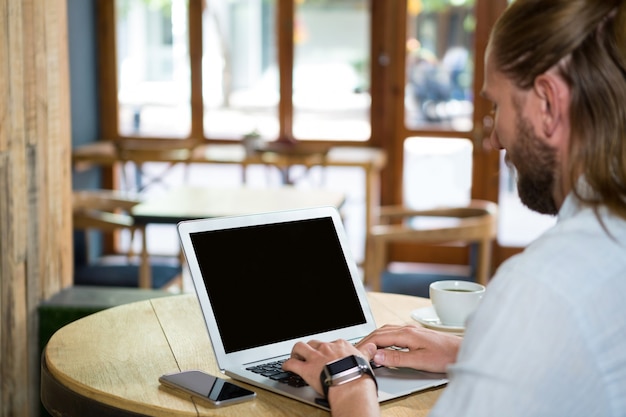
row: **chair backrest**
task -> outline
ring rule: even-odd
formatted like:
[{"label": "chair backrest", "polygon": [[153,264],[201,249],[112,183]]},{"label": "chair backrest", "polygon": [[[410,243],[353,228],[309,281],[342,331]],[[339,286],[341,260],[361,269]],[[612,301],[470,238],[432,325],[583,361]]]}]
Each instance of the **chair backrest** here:
[{"label": "chair backrest", "polygon": [[[467,206],[461,207],[452,207],[424,210],[413,210],[400,206],[381,207],[381,222],[387,223],[373,226],[369,232],[368,241],[369,246],[365,264],[365,281],[373,291],[380,290],[380,276],[388,262],[388,244],[396,242],[404,242],[442,244],[456,242],[475,243],[477,248],[476,265],[476,281],[486,285],[490,272],[492,244],[497,232],[497,204],[488,201],[478,200],[471,200]],[[435,221],[422,223],[414,220],[425,218],[435,219]]]},{"label": "chair backrest", "polygon": [[87,265],[93,259],[99,257],[101,250],[101,245],[97,243],[96,235],[88,231],[110,232],[127,229],[133,232],[140,227],[135,226],[133,218],[128,213],[131,208],[141,201],[134,195],[111,190],[74,190],[72,196],[74,240],[74,261],[75,267]]},{"label": "chair backrest", "polygon": [[[150,262],[146,245],[145,225],[135,225],[133,217],[129,213],[133,207],[142,201],[134,194],[110,190],[86,190],[73,192],[73,224],[75,232],[83,230],[97,230],[105,232],[126,229],[131,230],[131,249],[126,255],[126,262],[121,263],[109,262],[104,263],[90,262],[90,258],[94,258],[89,246],[90,237],[75,240],[74,246],[75,266],[74,280],[76,284],[81,285],[116,286],[150,288],[163,288],[176,284],[182,285],[181,265],[176,261],[176,266],[169,262],[165,263]],[[141,234],[142,244],[139,255],[139,264],[130,261],[136,255],[132,251],[133,233],[138,230]]]},{"label": "chair backrest", "polygon": [[187,139],[152,139],[148,138],[134,139],[127,139],[114,141],[117,158],[121,161],[132,161],[139,164],[146,162],[163,161],[170,162],[174,161],[181,162],[187,162],[191,156],[193,151],[201,142],[193,138]]}]

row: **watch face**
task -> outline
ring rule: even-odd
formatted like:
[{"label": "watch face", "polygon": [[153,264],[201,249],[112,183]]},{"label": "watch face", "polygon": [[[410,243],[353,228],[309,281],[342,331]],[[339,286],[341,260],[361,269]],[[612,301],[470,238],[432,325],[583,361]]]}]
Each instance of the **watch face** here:
[{"label": "watch face", "polygon": [[354,356],[349,356],[328,364],[326,366],[328,370],[331,375],[335,375],[342,372],[359,366]]}]

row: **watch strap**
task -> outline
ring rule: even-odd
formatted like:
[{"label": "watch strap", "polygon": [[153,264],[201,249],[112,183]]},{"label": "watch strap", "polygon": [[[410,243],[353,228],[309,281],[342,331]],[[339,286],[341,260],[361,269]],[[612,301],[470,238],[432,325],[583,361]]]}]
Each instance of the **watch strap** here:
[{"label": "watch strap", "polygon": [[357,378],[354,378],[339,384],[332,384],[332,381],[328,379],[328,374],[325,367],[322,371],[320,375],[320,379],[325,399],[329,398],[328,397],[328,391],[331,386],[340,385],[344,383],[349,382],[356,379],[366,375],[370,376],[373,380],[378,389],[377,381],[373,371],[368,361],[361,357],[356,355],[351,355],[359,366],[360,374]]}]

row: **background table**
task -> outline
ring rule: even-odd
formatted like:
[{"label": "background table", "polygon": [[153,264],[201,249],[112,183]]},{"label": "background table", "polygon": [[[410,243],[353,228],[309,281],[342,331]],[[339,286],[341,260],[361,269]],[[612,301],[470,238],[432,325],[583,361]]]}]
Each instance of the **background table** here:
[{"label": "background table", "polygon": [[332,206],[339,209],[344,204],[345,196],[342,192],[320,189],[300,189],[289,186],[266,188],[234,187],[214,188],[182,185],[167,190],[162,194],[156,195],[135,206],[130,211],[137,224],[160,223],[169,223],[174,224],[183,220],[229,216],[321,206]]},{"label": "background table", "polygon": [[[163,194],[156,195],[135,206],[130,211],[137,225],[160,224],[175,224],[181,221],[205,218],[209,218],[294,209],[299,209],[308,207],[329,206],[340,208],[345,200],[345,195],[341,192],[319,189],[300,189],[289,186],[285,186],[270,188],[252,188],[248,187],[214,188],[183,185],[166,190]],[[152,288],[147,240],[145,230],[142,234],[141,263],[139,283],[140,288]]]},{"label": "background table", "polygon": [[[256,387],[251,387],[259,395],[255,400],[220,408],[210,408],[190,401],[161,388],[158,379],[161,374],[199,368],[213,375],[220,375],[196,297],[192,295],[177,295],[124,305],[99,312],[65,326],[52,336],[42,358],[42,401],[48,410],[70,417],[103,416],[218,416],[246,417],[251,416],[329,416],[325,411]],[[378,325],[389,323],[416,323],[409,317],[412,310],[429,305],[430,300],[404,295],[377,293],[369,293],[368,298]],[[383,416],[426,416],[443,389],[438,388],[381,404]]]}]

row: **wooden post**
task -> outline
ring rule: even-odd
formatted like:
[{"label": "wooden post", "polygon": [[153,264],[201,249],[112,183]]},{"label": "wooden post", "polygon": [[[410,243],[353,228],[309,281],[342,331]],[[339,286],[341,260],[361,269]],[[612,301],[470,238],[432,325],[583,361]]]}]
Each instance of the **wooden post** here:
[{"label": "wooden post", "polygon": [[66,0],[0,0],[0,318],[0,417],[17,416],[36,416],[39,412],[39,362],[37,309],[40,301],[72,283],[71,183],[70,168],[71,148]]}]

